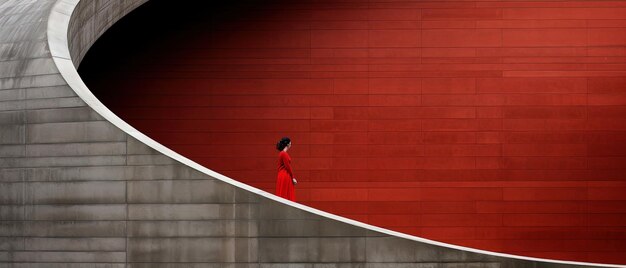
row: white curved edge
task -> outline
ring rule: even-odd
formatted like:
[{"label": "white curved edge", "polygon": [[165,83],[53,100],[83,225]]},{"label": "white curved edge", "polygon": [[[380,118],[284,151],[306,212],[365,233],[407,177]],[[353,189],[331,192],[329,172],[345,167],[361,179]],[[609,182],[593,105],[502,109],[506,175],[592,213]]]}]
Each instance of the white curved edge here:
[{"label": "white curved edge", "polygon": [[213,171],[173,151],[135,129],[112,112],[97,99],[81,79],[71,59],[68,43],[68,31],[71,15],[77,4],[82,0],[58,0],[54,5],[49,17],[47,31],[49,48],[53,59],[60,73],[67,83],[83,101],[112,124],[131,136],[157,151],[181,163],[207,175],[240,188],[278,202],[324,217],[351,225],[391,236],[442,247],[475,253],[513,259],[571,265],[581,265],[603,267],[615,267],[626,268],[626,265],[609,264],[567,261],[529,257],[483,250],[444,243],[386,229],[336,215],[284,199],[262,190],[240,182]]}]

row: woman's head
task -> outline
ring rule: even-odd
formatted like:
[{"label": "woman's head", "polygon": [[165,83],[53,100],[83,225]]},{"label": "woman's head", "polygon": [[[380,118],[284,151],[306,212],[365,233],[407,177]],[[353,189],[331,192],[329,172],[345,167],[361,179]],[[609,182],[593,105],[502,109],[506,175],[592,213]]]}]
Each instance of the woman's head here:
[{"label": "woman's head", "polygon": [[284,149],[285,148],[290,146],[291,142],[290,138],[286,137],[284,137],[277,143],[276,148],[279,151],[283,151]]}]

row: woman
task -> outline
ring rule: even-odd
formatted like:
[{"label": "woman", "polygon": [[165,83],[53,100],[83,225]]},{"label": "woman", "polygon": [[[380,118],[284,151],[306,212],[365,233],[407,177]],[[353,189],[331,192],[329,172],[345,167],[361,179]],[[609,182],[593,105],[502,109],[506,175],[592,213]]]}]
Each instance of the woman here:
[{"label": "woman", "polygon": [[298,183],[293,174],[291,167],[291,158],[287,152],[291,146],[291,141],[288,137],[284,137],[277,143],[276,147],[279,152],[278,168],[278,172],[276,188],[276,195],[295,202],[295,185]]}]

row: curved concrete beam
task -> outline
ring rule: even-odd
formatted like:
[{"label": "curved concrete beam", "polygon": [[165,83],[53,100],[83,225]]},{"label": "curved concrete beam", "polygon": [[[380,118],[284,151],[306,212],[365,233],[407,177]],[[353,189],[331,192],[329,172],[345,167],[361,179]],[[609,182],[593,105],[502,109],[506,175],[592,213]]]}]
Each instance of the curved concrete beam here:
[{"label": "curved concrete beam", "polygon": [[371,267],[448,267],[465,266],[488,267],[544,267],[587,266],[622,267],[626,266],[546,260],[485,251],[445,244],[376,227],[334,215],[282,199],[214,172],[174,152],[136,130],[107,109],[89,90],[78,75],[76,68],[94,41],[118,20],[147,0],[82,1],[78,0],[48,0],[28,1],[8,0],[0,4],[0,36],[0,150],[0,262],[21,267],[237,267]]}]

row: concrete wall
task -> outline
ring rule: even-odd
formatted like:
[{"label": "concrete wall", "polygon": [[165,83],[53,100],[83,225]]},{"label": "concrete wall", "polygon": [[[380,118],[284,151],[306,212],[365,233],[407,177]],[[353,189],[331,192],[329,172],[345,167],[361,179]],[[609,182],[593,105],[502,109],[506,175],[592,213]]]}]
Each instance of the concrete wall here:
[{"label": "concrete wall", "polygon": [[[64,42],[63,35],[47,36],[60,28],[49,27],[48,17],[52,9],[51,23],[68,22],[69,12],[77,1],[67,0],[5,0],[0,6],[0,267],[281,267],[506,267],[564,267],[569,265],[514,259],[462,251],[396,237],[326,218],[231,185],[180,163],[148,147],[114,125],[89,107],[75,92],[76,81],[66,63],[71,60],[58,49]],[[129,0],[109,1],[83,1],[77,6],[70,24],[68,37],[73,60],[77,63],[99,34],[142,2]]]}]

